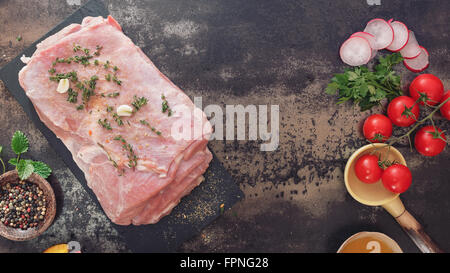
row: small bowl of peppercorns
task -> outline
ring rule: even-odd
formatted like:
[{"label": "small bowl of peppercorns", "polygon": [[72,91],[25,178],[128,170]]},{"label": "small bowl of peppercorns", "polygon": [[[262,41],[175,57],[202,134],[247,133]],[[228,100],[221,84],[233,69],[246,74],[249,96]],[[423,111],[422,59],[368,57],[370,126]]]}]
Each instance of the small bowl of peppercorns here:
[{"label": "small bowl of peppercorns", "polygon": [[50,184],[42,177],[34,173],[30,177],[23,181],[21,181],[16,170],[5,173],[0,176],[0,235],[8,239],[16,241],[23,241],[32,239],[37,237],[45,231],[52,223],[55,217],[56,211],[56,204],[54,192]]}]

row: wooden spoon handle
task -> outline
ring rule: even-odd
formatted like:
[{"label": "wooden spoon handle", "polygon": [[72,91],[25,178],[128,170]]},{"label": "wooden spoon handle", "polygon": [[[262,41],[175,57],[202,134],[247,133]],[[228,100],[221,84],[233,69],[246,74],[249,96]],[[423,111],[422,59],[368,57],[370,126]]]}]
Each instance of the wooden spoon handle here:
[{"label": "wooden spoon handle", "polygon": [[424,253],[443,253],[443,250],[440,249],[425,232],[420,224],[409,212],[405,210],[405,212],[398,217],[395,218],[400,225],[401,225],[404,230],[413,241],[420,250]]}]

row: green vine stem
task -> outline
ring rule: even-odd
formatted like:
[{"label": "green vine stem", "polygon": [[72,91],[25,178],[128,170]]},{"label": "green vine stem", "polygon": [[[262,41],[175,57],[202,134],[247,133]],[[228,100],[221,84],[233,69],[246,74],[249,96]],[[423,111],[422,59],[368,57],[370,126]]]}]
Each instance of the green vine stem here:
[{"label": "green vine stem", "polygon": [[434,114],[445,104],[450,101],[450,98],[448,98],[445,100],[436,107],[433,107],[433,111],[425,117],[422,119],[417,121],[415,124],[408,132],[401,136],[392,138],[385,143],[385,146],[381,146],[377,147],[374,151],[383,148],[387,146],[389,148],[388,149],[385,155],[385,160],[381,161],[385,163],[387,159],[390,151],[390,147],[394,145],[394,144],[407,137],[409,141],[411,150],[412,150],[411,134],[421,125],[427,121],[428,120],[430,120],[434,129],[436,130],[433,119]]},{"label": "green vine stem", "polygon": [[1,157],[0,160],[0,161],[2,165],[3,169],[3,173],[2,174],[6,172],[6,168],[3,160],[2,159]]},{"label": "green vine stem", "polygon": [[450,98],[448,98],[435,108],[434,107],[433,111],[421,120],[418,120],[414,126],[406,133],[403,135],[399,137],[392,138],[388,143],[387,145],[392,145],[397,142],[403,138],[408,137],[421,125],[428,120],[431,120],[433,127],[435,128],[433,120],[433,116],[443,105],[449,101],[450,101]]},{"label": "green vine stem", "polygon": [[[2,165],[3,169],[3,173],[2,174],[6,172],[6,168],[3,160],[0,156],[0,161]],[[3,148],[4,147],[0,146],[0,155],[1,155]]]}]

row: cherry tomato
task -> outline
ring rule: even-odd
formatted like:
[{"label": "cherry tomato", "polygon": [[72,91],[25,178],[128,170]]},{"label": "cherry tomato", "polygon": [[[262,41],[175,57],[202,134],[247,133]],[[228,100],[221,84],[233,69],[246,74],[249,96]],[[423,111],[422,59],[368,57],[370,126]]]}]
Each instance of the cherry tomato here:
[{"label": "cherry tomato", "polygon": [[[399,96],[391,101],[388,107],[388,115],[392,122],[396,125],[400,127],[407,127],[415,123],[419,116],[419,107],[411,97],[405,96]],[[405,112],[405,107],[409,108],[413,108],[409,110],[413,115],[408,117],[401,114]]]},{"label": "cherry tomato", "polygon": [[418,152],[425,156],[435,156],[442,152],[446,145],[446,138],[444,134],[441,129],[437,128],[438,132],[437,133],[432,125],[423,127],[416,133],[414,141],[415,147]]},{"label": "cherry tomato", "polygon": [[355,173],[358,179],[363,182],[366,183],[371,184],[376,182],[379,181],[382,175],[383,171],[383,169],[379,167],[378,161],[378,157],[374,155],[368,154],[362,156],[356,161],[355,168]]},{"label": "cherry tomato", "polygon": [[[444,87],[442,81],[437,77],[431,74],[422,74],[415,78],[411,84],[409,88],[409,93],[412,98],[416,101],[420,96],[419,92],[427,95],[428,99],[427,104],[432,105],[436,105],[440,103],[442,99],[444,92]],[[423,106],[423,101],[419,103]]]},{"label": "cherry tomato", "polygon": [[[450,120],[450,101],[447,101],[440,109],[440,113],[441,111],[442,116],[449,120]],[[442,102],[450,98],[450,91],[446,91],[446,92],[443,97]]]},{"label": "cherry tomato", "polygon": [[384,115],[379,114],[375,114],[368,117],[365,121],[363,127],[363,133],[366,139],[374,143],[385,142],[392,134],[393,127],[390,119]]},{"label": "cherry tomato", "polygon": [[402,193],[406,191],[410,186],[412,182],[412,175],[408,167],[400,164],[394,164],[389,167],[385,169],[382,175],[382,182],[385,188],[392,192],[397,193]]}]

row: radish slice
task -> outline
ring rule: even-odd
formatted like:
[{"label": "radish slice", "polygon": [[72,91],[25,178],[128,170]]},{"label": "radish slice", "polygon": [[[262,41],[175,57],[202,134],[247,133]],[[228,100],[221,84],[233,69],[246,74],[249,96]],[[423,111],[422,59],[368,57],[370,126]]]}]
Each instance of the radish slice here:
[{"label": "radish slice", "polygon": [[342,45],[340,49],[340,56],[343,62],[351,66],[359,66],[368,63],[371,57],[372,49],[367,39],[361,37],[355,36],[356,37],[351,37],[345,41]]},{"label": "radish slice", "polygon": [[423,71],[428,68],[429,64],[429,55],[428,51],[424,48],[420,46],[421,52],[416,58],[410,59],[406,59],[403,61],[405,66],[411,71],[414,72],[418,73]]},{"label": "radish slice", "polygon": [[365,32],[357,32],[353,34],[352,33],[351,37],[355,37],[355,36],[364,38],[368,41],[370,46],[371,46],[372,50],[371,58],[369,59],[373,59],[377,54],[377,50],[373,49],[375,45],[375,36],[369,33]]},{"label": "radish slice", "polygon": [[394,52],[397,52],[404,48],[408,42],[409,36],[409,31],[407,27],[404,23],[397,21],[391,21],[389,22],[392,27],[394,31],[394,39],[390,46],[385,49],[387,49]]},{"label": "radish slice", "polygon": [[409,38],[407,43],[404,48],[400,50],[400,52],[403,58],[410,59],[416,58],[421,53],[421,49],[417,41],[413,31],[409,31]]},{"label": "radish slice", "polygon": [[383,19],[378,18],[372,20],[368,22],[366,27],[363,32],[367,32],[375,36],[375,47],[372,49],[380,50],[390,46],[394,39],[394,33],[393,29],[390,24]]}]

